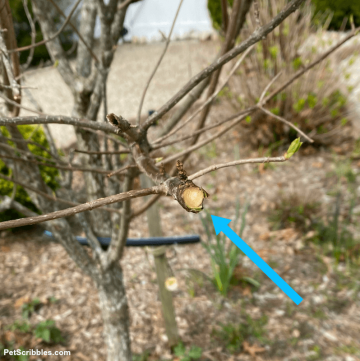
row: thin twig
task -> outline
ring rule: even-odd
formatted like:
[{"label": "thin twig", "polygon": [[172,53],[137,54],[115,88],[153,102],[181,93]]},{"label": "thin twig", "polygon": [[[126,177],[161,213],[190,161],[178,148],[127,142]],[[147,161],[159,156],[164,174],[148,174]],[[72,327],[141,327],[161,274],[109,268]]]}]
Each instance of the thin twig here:
[{"label": "thin twig", "polygon": [[107,178],[108,176],[109,178],[126,170],[132,168],[136,168],[139,166],[135,165],[129,165],[125,166],[117,170],[107,174]]},{"label": "thin twig", "polygon": [[117,10],[119,11],[121,10],[132,3],[133,2],[136,0],[127,0],[122,3],[118,5]]},{"label": "thin twig", "polygon": [[246,50],[247,48],[261,40],[265,36],[274,30],[279,24],[299,7],[305,0],[292,0],[289,4],[274,17],[270,22],[254,32],[251,36],[229,51],[200,72],[195,76],[184,86],[168,101],[157,111],[156,111],[150,116],[148,118],[142,126],[142,129],[146,130],[171,109],[189,92],[198,84],[203,80],[209,76],[215,71],[220,68],[229,61]]},{"label": "thin twig", "polygon": [[[28,0],[23,0],[23,5],[27,19],[28,19],[30,27],[31,27],[31,45],[34,45],[36,41],[36,30],[35,25],[30,13],[28,6]],[[30,50],[27,60],[23,67],[23,71],[27,69],[32,61],[35,47],[33,46]]]},{"label": "thin twig", "polygon": [[254,13],[256,25],[256,29],[259,29],[261,27],[260,18],[259,5],[257,0],[253,0],[254,8]]},{"label": "thin twig", "polygon": [[[69,25],[74,31],[85,46],[88,51],[94,60],[97,64],[100,64],[100,62],[96,55],[95,54],[92,49],[87,43],[81,34],[74,25],[70,22],[69,21]],[[58,6],[54,0],[49,0],[54,6],[61,15],[65,18],[66,18],[66,16],[59,6]]]},{"label": "thin twig", "polygon": [[137,120],[137,122],[140,126],[140,120],[142,108],[146,94],[148,88],[151,82],[161,63],[165,55],[168,48],[173,30],[179,13],[181,7],[184,0],[180,0],[180,2],[175,16],[172,25],[170,32],[168,37],[163,51],[156,65],[147,82],[142,95],[138,111]]},{"label": "thin twig", "polygon": [[80,205],[62,210],[57,211],[35,217],[30,217],[14,220],[2,222],[0,224],[0,230],[4,230],[10,228],[14,228],[23,226],[28,225],[32,225],[56,219],[61,218],[68,217],[78,213],[88,211],[111,204],[125,201],[126,200],[146,196],[152,194],[157,194],[162,192],[162,188],[158,187],[149,188],[140,190],[131,190],[131,191],[118,194],[88,202]]},{"label": "thin twig", "polygon": [[197,135],[198,134],[203,133],[226,123],[240,116],[241,115],[247,115],[251,114],[254,109],[256,109],[256,106],[253,106],[231,116],[223,120],[202,128],[194,132],[193,132],[189,135],[185,135],[182,137],[166,143],[162,143],[158,145],[154,146],[152,146],[152,150],[155,150],[160,148],[178,143],[184,141],[193,137]]},{"label": "thin twig", "polygon": [[150,199],[138,209],[133,211],[131,214],[131,219],[132,219],[142,214],[143,213],[157,201],[162,195],[163,194],[158,194],[153,196]]},{"label": "thin twig", "polygon": [[[73,202],[57,197],[53,197],[50,195],[37,189],[37,188],[33,187],[27,183],[26,184],[22,182],[12,178],[6,176],[1,173],[0,174],[0,178],[4,179],[8,181],[18,185],[22,187],[40,195],[45,198],[54,202],[57,202],[73,206],[81,205],[79,204],[81,203]],[[121,211],[117,209],[113,208],[104,208],[106,207],[100,209],[109,212],[121,213]]]},{"label": "thin twig", "polygon": [[287,159],[283,156],[279,157],[267,157],[248,159],[239,160],[226,163],[223,163],[210,166],[202,170],[195,173],[188,177],[189,180],[193,180],[213,171],[223,168],[230,167],[242,164],[257,163],[283,162],[287,161]]},{"label": "thin twig", "polygon": [[[25,162],[28,162],[47,167],[55,168],[57,169],[70,171],[75,172],[73,171],[90,172],[104,174],[108,174],[108,171],[100,169],[95,168],[77,167],[73,167],[61,165],[57,164],[45,163],[32,159],[25,159],[17,157],[5,155],[1,155],[0,158],[10,159],[13,160]],[[33,154],[30,155],[34,156]]]},{"label": "thin twig", "polygon": [[[121,154],[127,154],[131,152],[129,150],[113,151],[88,151],[76,149],[74,149],[74,152],[87,154],[92,155],[97,155],[108,154],[112,155]],[[113,139],[112,137],[111,139]]]},{"label": "thin twig", "polygon": [[178,127],[173,130],[166,135],[154,141],[154,145],[155,144],[165,139],[174,134],[181,129],[188,123],[200,112],[211,102],[213,101],[218,94],[224,87],[228,82],[231,77],[235,72],[248,54],[253,48],[254,44],[246,50],[238,60],[227,76],[226,78],[216,91],[210,96],[202,106],[198,109],[182,124]]},{"label": "thin twig", "polygon": [[61,27],[54,35],[47,39],[45,39],[37,43],[26,46],[20,48],[9,50],[8,49],[8,53],[19,52],[31,49],[44,44],[55,39],[64,29],[69,22],[73,14],[78,6],[82,0],[77,0],[71,11],[67,17],[65,21]]},{"label": "thin twig", "polygon": [[289,126],[295,130],[299,133],[306,139],[311,143],[312,143],[315,141],[308,136],[296,126],[284,118],[274,114],[268,110],[260,106],[258,106],[259,109],[270,116],[271,116],[277,119],[285,124]]},{"label": "thin twig", "polygon": [[[61,124],[72,125],[87,129],[87,128],[114,134],[117,135],[121,134],[120,129],[114,127],[109,124],[97,122],[86,120],[80,118],[64,116],[48,115],[40,114],[43,116],[36,116],[14,117],[15,118],[7,117],[0,117],[0,125],[14,125],[37,124]],[[123,143],[120,144],[124,145]],[[1,98],[1,92],[0,95]]]}]

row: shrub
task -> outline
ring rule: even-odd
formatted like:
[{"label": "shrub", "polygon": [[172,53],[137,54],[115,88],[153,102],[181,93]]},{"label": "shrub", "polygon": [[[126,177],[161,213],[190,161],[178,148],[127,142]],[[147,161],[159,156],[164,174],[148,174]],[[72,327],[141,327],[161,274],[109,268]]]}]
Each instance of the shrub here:
[{"label": "shrub", "polygon": [[[39,144],[49,150],[49,146],[42,128],[29,125],[23,125],[18,127],[19,130],[26,140],[30,140]],[[57,169],[40,165],[39,167],[41,175],[44,181],[52,190],[56,190],[59,186],[57,179],[59,173]],[[24,188],[18,186],[16,190],[15,200],[36,213],[40,213],[29,197]],[[13,189],[13,183],[0,178],[0,196],[11,196]],[[24,216],[11,209],[1,212],[0,213],[0,222],[6,221],[19,218]],[[50,159],[50,155],[44,150],[30,143],[27,148],[35,155],[41,156]],[[0,158],[0,172],[8,177],[12,177],[12,172]],[[6,143],[14,147],[14,143],[10,140],[8,131],[3,125],[0,129],[1,134],[9,139]]]},{"label": "shrub", "polygon": [[[352,90],[340,88],[338,76],[334,69],[333,61],[329,58],[312,69],[267,103],[266,107],[269,111],[290,121],[312,137],[317,145],[332,145],[340,143],[347,139],[351,139],[351,127],[346,118],[347,114],[347,95]],[[312,6],[308,1],[300,12],[296,12],[290,16],[277,28],[263,40],[258,43],[242,64],[236,74],[230,81],[230,87],[237,101],[239,110],[257,103],[258,98],[272,78],[282,72],[275,84],[280,84],[316,58],[316,47],[303,45],[307,39],[315,30],[320,38],[322,34],[322,28],[316,29],[311,22],[313,14]],[[262,145],[267,146],[284,138],[288,143],[297,137],[297,132],[278,120],[258,110],[247,121],[242,123],[244,137],[250,141],[253,146],[258,147]],[[269,22],[273,14],[278,12],[286,4],[286,0],[270,1],[271,5],[270,10],[266,0],[261,0],[259,5],[261,24]],[[257,28],[252,10],[249,11],[246,25],[242,31],[240,38],[244,39]]]},{"label": "shrub", "polygon": [[39,338],[48,343],[59,343],[64,342],[64,340],[61,334],[61,331],[55,326],[55,322],[52,320],[46,320],[41,322],[35,327],[34,332],[35,337]]},{"label": "shrub", "polygon": [[[24,9],[22,0],[11,0],[10,2],[18,48],[31,44],[31,28]],[[35,48],[31,65],[38,65],[41,61],[45,61],[50,59],[46,46],[47,45],[42,45]],[[60,35],[59,38],[65,50],[71,49],[72,42],[71,39],[74,32],[67,27]],[[35,23],[36,35],[36,42],[43,40],[43,38],[39,24],[35,20],[32,10],[32,5],[31,1],[28,1],[28,6],[30,14]],[[30,52],[30,50],[20,52],[20,64],[25,63]],[[55,20],[59,28],[65,20],[57,13]]]},{"label": "shrub", "polygon": [[[352,14],[353,15],[355,26],[360,26],[360,2],[357,0],[348,0],[344,1],[328,0],[312,0],[312,2],[315,6],[316,12],[323,12],[329,11],[333,12],[331,21],[329,27],[333,30],[339,30],[341,27],[345,17],[349,18]],[[350,28],[350,24],[348,20],[347,26],[348,30]]]},{"label": "shrub", "polygon": [[[208,0],[208,8],[212,21],[213,27],[217,30],[218,30],[222,29],[222,15],[221,0]],[[228,0],[227,2],[230,7],[232,6],[233,2],[233,0]]]}]

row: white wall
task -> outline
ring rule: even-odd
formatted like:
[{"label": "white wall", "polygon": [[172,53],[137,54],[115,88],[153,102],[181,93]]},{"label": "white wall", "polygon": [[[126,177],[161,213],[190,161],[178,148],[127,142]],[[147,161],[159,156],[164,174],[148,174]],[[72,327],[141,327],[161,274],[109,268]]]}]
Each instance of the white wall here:
[{"label": "white wall", "polygon": [[[168,37],[173,20],[175,16],[180,0],[145,0],[135,3],[129,6],[125,20],[125,27],[129,30],[129,34],[124,39],[129,40],[134,37],[138,39],[144,38],[148,41],[160,41],[162,37],[159,31],[160,30]],[[177,19],[173,33],[173,38],[182,38],[190,36],[200,37],[205,35],[213,33],[213,30],[207,7],[207,0],[184,0]]]},{"label": "white wall", "polygon": [[[180,0],[144,0],[131,4],[128,8],[124,24],[129,32],[124,39],[127,41],[161,41],[162,37],[159,31],[160,30],[168,37]],[[214,33],[207,7],[207,0],[184,0],[177,19],[173,34],[172,39],[180,39],[189,37],[196,38],[202,38]],[[95,30],[95,37],[100,37],[100,24],[98,18]]]}]

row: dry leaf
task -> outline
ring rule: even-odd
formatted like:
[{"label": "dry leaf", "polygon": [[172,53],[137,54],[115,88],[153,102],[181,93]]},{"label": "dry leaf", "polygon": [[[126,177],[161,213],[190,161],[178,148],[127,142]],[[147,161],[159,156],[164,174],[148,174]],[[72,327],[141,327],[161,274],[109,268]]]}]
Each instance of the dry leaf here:
[{"label": "dry leaf", "polygon": [[5,333],[5,337],[6,341],[11,342],[15,341],[15,333],[11,331],[6,331]]},{"label": "dry leaf", "polygon": [[266,349],[262,347],[257,347],[259,346],[253,345],[252,346],[246,341],[244,341],[243,344],[243,348],[245,352],[249,353],[252,357],[256,357],[256,353],[260,353],[266,351]]},{"label": "dry leaf", "polygon": [[263,241],[265,241],[269,239],[270,237],[270,232],[267,232],[260,234],[259,239]]},{"label": "dry leaf", "polygon": [[14,305],[15,308],[19,308],[22,307],[23,304],[28,303],[29,303],[31,299],[30,298],[29,296],[26,296],[22,297],[16,300],[15,304]]}]

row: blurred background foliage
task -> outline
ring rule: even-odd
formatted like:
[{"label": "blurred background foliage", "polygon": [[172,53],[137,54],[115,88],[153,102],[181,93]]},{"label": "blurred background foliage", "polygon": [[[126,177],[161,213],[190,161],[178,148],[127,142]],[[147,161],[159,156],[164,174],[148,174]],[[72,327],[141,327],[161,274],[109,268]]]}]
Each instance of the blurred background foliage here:
[{"label": "blurred background foliage", "polygon": [[[341,29],[344,19],[344,18],[348,18],[353,14],[355,26],[360,26],[360,0],[312,0],[311,3],[313,5],[315,18],[320,13],[325,13],[332,12],[332,19],[329,26],[329,30],[335,30],[337,31]],[[208,7],[210,15],[211,16],[214,28],[218,30],[222,28],[221,0],[208,0]],[[228,6],[232,7],[233,0],[228,0]],[[348,20],[346,27],[346,29],[350,29],[350,24]],[[269,7],[271,7],[271,3],[269,0]]]},{"label": "blurred background foliage", "polygon": [[[40,127],[29,125],[22,125],[17,127],[26,140],[30,140],[39,144],[47,149],[50,149],[43,129]],[[44,181],[53,191],[60,187],[57,180],[59,173],[57,169],[44,166],[39,166],[41,175]],[[20,203],[36,213],[40,213],[36,206],[31,202],[30,198],[22,186],[18,186],[16,192],[14,200]],[[0,196],[7,196],[11,197],[14,186],[12,182],[0,178]],[[6,221],[23,217],[23,216],[16,211],[11,209],[1,212],[0,213],[0,222]],[[51,159],[50,155],[44,150],[32,144],[28,144],[29,150],[35,155]],[[0,161],[0,172],[8,177],[12,177],[12,172],[1,159]],[[0,133],[6,137],[10,137],[6,127],[2,126],[0,128]],[[21,174],[21,168],[22,162],[18,162],[18,168]],[[14,146],[14,143],[9,138],[8,145]],[[23,181],[20,173],[17,178]]]},{"label": "blurred background foliage", "polygon": [[[18,47],[22,47],[31,44],[31,28],[23,6],[23,0],[11,0],[10,3],[14,24]],[[35,48],[33,58],[31,65],[34,66],[51,59],[45,45],[42,45]],[[66,27],[59,37],[65,51],[71,49],[73,43],[72,36],[73,38],[73,33],[69,27]],[[36,32],[36,42],[43,40],[43,38],[39,24],[35,20],[32,9],[32,5],[31,1],[26,0],[30,14],[35,24]],[[25,63],[29,54],[30,50],[20,52],[20,59],[21,65]],[[58,28],[66,20],[54,12],[55,17],[54,20]]]}]

